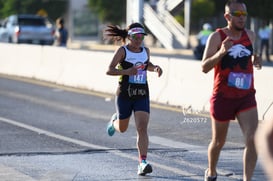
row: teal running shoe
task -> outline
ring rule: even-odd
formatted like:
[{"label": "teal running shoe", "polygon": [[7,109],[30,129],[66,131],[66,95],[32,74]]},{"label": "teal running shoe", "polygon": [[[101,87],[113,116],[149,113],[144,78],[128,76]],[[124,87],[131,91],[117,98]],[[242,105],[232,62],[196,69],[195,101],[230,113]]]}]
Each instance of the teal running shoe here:
[{"label": "teal running shoe", "polygon": [[152,166],[145,161],[147,160],[142,160],[140,164],[138,166],[138,173],[137,174],[142,176],[146,176],[145,175],[152,172]]},{"label": "teal running shoe", "polygon": [[114,113],[111,118],[111,119],[108,124],[107,127],[107,132],[109,136],[113,136],[115,132],[115,129],[113,123],[117,118],[117,114],[115,113]]}]

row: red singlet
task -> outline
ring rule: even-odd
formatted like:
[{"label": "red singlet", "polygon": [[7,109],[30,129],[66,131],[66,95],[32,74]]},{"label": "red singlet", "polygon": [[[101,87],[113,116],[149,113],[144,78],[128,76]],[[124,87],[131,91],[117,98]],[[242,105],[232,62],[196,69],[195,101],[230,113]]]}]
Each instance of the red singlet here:
[{"label": "red singlet", "polygon": [[[241,38],[233,41],[233,45],[228,51],[228,52],[222,59],[214,68],[214,77],[213,96],[220,95],[226,98],[238,98],[243,97],[251,93],[255,93],[253,77],[253,65],[251,59],[253,53],[253,49],[252,44],[245,29],[242,33]],[[222,29],[217,29],[221,36],[222,42],[227,36]]]}]

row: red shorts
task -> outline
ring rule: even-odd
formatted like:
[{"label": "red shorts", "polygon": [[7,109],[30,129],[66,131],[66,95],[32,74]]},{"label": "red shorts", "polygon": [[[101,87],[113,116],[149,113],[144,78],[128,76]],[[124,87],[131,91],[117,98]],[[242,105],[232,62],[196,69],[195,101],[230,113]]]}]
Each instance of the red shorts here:
[{"label": "red shorts", "polygon": [[212,116],[218,121],[224,121],[235,120],[235,117],[241,112],[248,110],[257,106],[256,100],[255,97],[255,93],[251,93],[246,96],[239,98],[224,98],[223,96],[219,95],[213,95],[210,100],[210,110],[211,116]]}]

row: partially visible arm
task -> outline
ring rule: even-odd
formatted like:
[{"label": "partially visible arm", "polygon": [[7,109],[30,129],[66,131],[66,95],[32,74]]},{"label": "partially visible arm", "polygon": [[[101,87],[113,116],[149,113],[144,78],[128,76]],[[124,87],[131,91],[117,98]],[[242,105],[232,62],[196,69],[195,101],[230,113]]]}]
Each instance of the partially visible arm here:
[{"label": "partially visible arm", "polygon": [[251,42],[253,46],[255,45],[255,41],[256,37],[255,33],[251,30],[249,30],[247,29],[246,31]]},{"label": "partially visible arm", "polygon": [[262,122],[255,136],[255,142],[258,153],[261,157],[262,165],[268,177],[268,179],[272,181],[273,179],[273,135],[273,119],[268,119],[270,120],[265,120],[263,124]]},{"label": "partially visible arm", "polygon": [[[157,72],[159,77],[162,75],[163,71],[160,66],[156,65],[155,65],[151,62],[149,61],[147,66],[147,70],[150,71],[152,71]],[[146,49],[147,53],[150,60],[150,51],[147,47]]]},{"label": "partially visible arm", "polygon": [[255,46],[255,41],[256,37],[255,33],[251,30],[246,30],[249,38],[252,44],[254,51],[253,49],[253,54],[252,61],[253,65],[258,69],[261,69],[262,67],[262,59],[261,57],[257,55],[257,48]]}]

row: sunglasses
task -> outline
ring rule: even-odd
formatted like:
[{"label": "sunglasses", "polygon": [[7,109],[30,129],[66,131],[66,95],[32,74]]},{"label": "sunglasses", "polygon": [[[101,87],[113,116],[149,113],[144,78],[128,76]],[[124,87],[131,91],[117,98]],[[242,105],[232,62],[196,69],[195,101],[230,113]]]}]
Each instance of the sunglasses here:
[{"label": "sunglasses", "polygon": [[142,39],[140,40],[144,40],[144,36],[145,38],[144,34],[135,34],[131,35],[131,38],[135,40]]},{"label": "sunglasses", "polygon": [[234,11],[230,12],[231,15],[237,17],[243,16],[247,16],[249,14],[245,11]]}]

